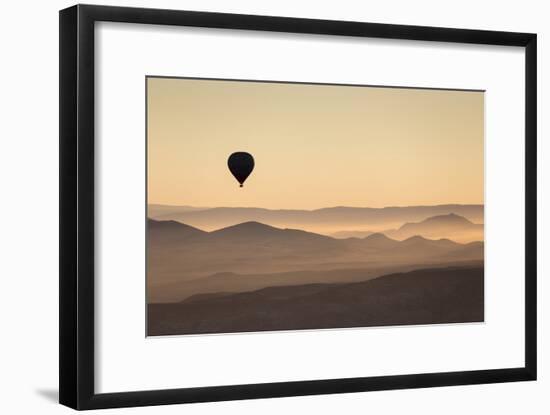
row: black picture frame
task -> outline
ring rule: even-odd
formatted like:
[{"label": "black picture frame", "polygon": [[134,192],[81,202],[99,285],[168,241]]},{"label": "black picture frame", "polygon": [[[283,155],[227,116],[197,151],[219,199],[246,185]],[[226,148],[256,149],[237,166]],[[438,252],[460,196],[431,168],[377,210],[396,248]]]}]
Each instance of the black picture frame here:
[{"label": "black picture frame", "polygon": [[[414,388],[535,380],[537,375],[536,256],[537,232],[536,205],[537,41],[536,34],[368,23],[183,11],[83,5],[77,5],[60,11],[60,216],[59,399],[61,403],[75,409],[92,409],[292,396]],[[525,366],[499,369],[321,380],[157,390],[97,394],[94,389],[94,150],[94,24],[101,21],[314,34],[511,46],[525,47],[525,333]]]}]

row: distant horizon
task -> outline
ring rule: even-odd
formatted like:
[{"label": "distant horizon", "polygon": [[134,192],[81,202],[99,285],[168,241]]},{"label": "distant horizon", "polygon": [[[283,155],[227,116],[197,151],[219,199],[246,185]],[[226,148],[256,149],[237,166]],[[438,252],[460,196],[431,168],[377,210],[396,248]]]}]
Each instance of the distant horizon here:
[{"label": "distant horizon", "polygon": [[345,208],[368,209],[379,209],[400,208],[423,207],[463,206],[484,206],[484,203],[449,203],[427,204],[403,205],[368,206],[337,205],[315,208],[280,208],[274,207],[274,208],[259,206],[243,206],[239,205],[233,206],[226,205],[214,206],[199,206],[188,204],[176,204],[166,203],[148,202],[147,206],[183,207],[198,209],[211,209],[224,208],[247,209],[285,210],[315,211],[325,209]]}]

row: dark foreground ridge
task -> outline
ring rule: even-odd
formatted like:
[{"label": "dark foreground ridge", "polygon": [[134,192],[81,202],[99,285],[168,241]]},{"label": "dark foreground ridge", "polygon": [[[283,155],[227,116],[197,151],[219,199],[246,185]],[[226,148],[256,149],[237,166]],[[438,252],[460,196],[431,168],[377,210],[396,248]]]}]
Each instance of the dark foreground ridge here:
[{"label": "dark foreground ridge", "polygon": [[399,325],[482,322],[484,318],[484,267],[455,267],[453,268],[425,269],[387,275],[363,282],[270,287],[250,292],[203,294],[193,296],[179,303],[148,304],[148,332],[149,336],[287,330],[341,328]]}]

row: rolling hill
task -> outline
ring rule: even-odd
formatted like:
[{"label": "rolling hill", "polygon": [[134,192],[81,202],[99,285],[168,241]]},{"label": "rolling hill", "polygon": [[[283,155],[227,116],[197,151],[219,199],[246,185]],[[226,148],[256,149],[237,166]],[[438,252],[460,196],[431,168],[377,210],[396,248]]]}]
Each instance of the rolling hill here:
[{"label": "rolling hill", "polygon": [[336,283],[365,281],[386,274],[396,272],[405,272],[424,268],[428,265],[435,268],[445,268],[451,265],[456,266],[483,266],[483,261],[451,261],[439,264],[426,264],[388,265],[380,267],[348,268],[307,271],[296,271],[262,274],[239,274],[231,272],[222,272],[188,281],[178,281],[156,286],[154,290],[155,294],[154,301],[158,303],[178,302],[197,295],[220,293],[234,293],[252,291],[262,288],[280,286],[289,286],[318,283]]},{"label": "rolling hill", "polygon": [[469,220],[457,214],[451,213],[452,214],[434,216],[419,222],[409,222],[402,225],[399,229],[395,230],[385,231],[384,233],[390,237],[401,240],[416,235],[420,235],[431,238],[441,238],[450,237],[456,241],[468,241],[483,240],[484,225],[473,223]]},{"label": "rolling hill", "polygon": [[[164,221],[148,220],[148,276],[147,280],[148,300],[154,302],[173,300],[175,295],[181,294],[190,295],[201,292],[201,279],[218,274],[257,275],[259,283],[254,283],[254,287],[267,286],[279,278],[287,284],[304,282],[325,281],[342,281],[342,274],[355,272],[351,280],[366,279],[390,269],[394,270],[413,265],[417,268],[427,265],[483,260],[483,244],[468,245],[456,243],[449,240],[432,240],[417,236],[399,242],[381,234],[374,234],[364,238],[337,239],[326,236],[294,229],[281,229],[256,222],[248,222],[208,232],[174,221]],[[248,288],[250,277],[232,279],[233,286],[239,290]],[[276,274],[287,273],[285,277],[264,276],[268,274]],[[291,274],[297,272],[311,272],[307,274]]]},{"label": "rolling hill", "polygon": [[174,220],[209,231],[245,222],[253,221],[277,227],[305,229],[318,233],[328,234],[348,229],[356,231],[381,231],[385,229],[395,228],[407,222],[418,222],[434,216],[445,215],[452,213],[462,216],[474,222],[479,223],[483,222],[484,205],[453,205],[387,207],[383,208],[351,207],[342,206],[312,210],[269,209],[249,207],[227,207],[197,208],[186,206],[149,205],[148,214],[150,218],[160,220]]},{"label": "rolling hill", "polygon": [[241,293],[226,293],[198,294],[178,303],[148,304],[148,336],[163,335],[311,329],[467,322],[479,322],[484,320],[483,294],[484,296],[483,267],[452,267],[447,268],[417,270],[407,273],[390,274],[362,282],[330,284],[314,284],[272,287]]}]

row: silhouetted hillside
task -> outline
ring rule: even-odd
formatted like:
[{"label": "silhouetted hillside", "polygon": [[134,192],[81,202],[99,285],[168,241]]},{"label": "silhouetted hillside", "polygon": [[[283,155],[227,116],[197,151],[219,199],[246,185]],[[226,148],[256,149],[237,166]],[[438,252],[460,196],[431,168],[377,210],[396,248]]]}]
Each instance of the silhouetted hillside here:
[{"label": "silhouetted hillside", "polygon": [[450,260],[442,264],[416,264],[373,266],[362,268],[342,268],[338,269],[295,271],[261,274],[239,274],[232,272],[222,272],[188,281],[178,281],[164,284],[154,290],[154,295],[155,302],[177,302],[193,296],[214,294],[219,292],[234,293],[252,291],[267,287],[300,285],[316,283],[340,283],[364,281],[394,272],[405,272],[417,269],[421,269],[427,266],[445,268],[451,265],[458,266],[483,266],[483,261],[456,261]]},{"label": "silhouetted hillside", "polygon": [[334,284],[313,284],[294,286],[271,287],[244,293],[219,293],[194,296],[180,303],[148,304],[148,335],[163,335],[311,329],[467,322],[479,322],[484,320],[483,291],[483,268],[463,267],[459,268],[427,269],[379,277],[365,282]]},{"label": "silhouetted hillside", "polygon": [[177,235],[181,237],[186,236],[192,236],[205,235],[208,233],[206,232],[191,226],[184,224],[180,222],[170,220],[168,221],[159,221],[151,219],[148,219],[147,223],[148,227],[148,230],[154,234],[158,232],[163,232],[164,235],[172,234]]},{"label": "silhouetted hillside", "polygon": [[386,231],[384,233],[393,238],[400,239],[405,239],[415,235],[420,235],[431,238],[450,238],[456,241],[464,241],[483,240],[483,234],[484,228],[483,224],[476,224],[461,216],[452,213],[447,215],[441,215],[428,218],[420,222],[403,224],[399,229]]},{"label": "silhouetted hillside", "polygon": [[384,229],[395,228],[407,222],[418,222],[434,216],[455,213],[477,223],[483,222],[484,205],[454,205],[420,206],[373,208],[351,207],[335,207],[312,210],[267,209],[248,207],[227,207],[199,208],[156,205],[151,205],[149,209],[149,217],[161,220],[176,220],[206,230],[213,230],[245,222],[254,221],[278,227],[304,229],[320,233],[332,233],[346,229],[358,231],[379,231]]},{"label": "silhouetted hillside", "polygon": [[219,241],[226,240],[232,243],[239,242],[249,242],[256,243],[280,241],[290,243],[297,243],[295,242],[308,243],[323,242],[333,244],[333,239],[327,236],[317,234],[300,230],[290,229],[280,229],[254,221],[250,221],[213,231],[209,233],[211,239]]},{"label": "silhouetted hillside", "polygon": [[375,248],[380,249],[389,249],[396,248],[402,244],[398,241],[394,240],[381,233],[373,233],[363,239],[363,245],[367,247]]},{"label": "silhouetted hillside", "polygon": [[[431,240],[417,236],[401,241],[393,240],[381,234],[373,234],[366,238],[337,239],[309,232],[291,229],[280,229],[256,222],[248,222],[210,232],[206,232],[174,221],[149,221],[148,223],[147,255],[148,261],[147,277],[148,300],[152,302],[164,302],[174,298],[174,294],[184,290],[178,284],[220,273],[251,274],[267,274],[304,271],[330,271],[342,269],[361,269],[367,279],[372,270],[388,269],[393,270],[411,264],[418,266],[452,262],[483,260],[483,244],[467,246],[443,239]],[[237,280],[234,286],[241,286]]]}]

